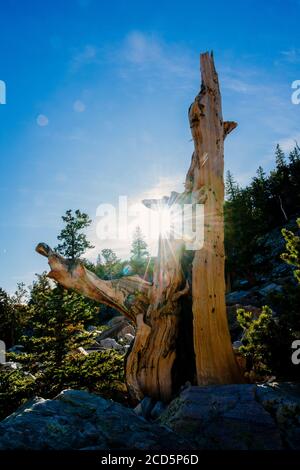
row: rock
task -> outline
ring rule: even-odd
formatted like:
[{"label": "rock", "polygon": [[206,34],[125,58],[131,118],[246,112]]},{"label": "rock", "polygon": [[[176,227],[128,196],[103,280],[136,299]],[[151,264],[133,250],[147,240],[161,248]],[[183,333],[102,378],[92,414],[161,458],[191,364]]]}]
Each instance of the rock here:
[{"label": "rock", "polygon": [[24,350],[24,346],[22,345],[17,344],[17,345],[12,346],[8,351],[8,352],[12,352],[16,354],[22,354]]},{"label": "rock", "polygon": [[68,450],[81,449],[106,450],[115,449],[130,450],[152,450],[159,451],[167,449],[175,451],[179,449],[192,450],[193,446],[187,441],[173,432],[157,424],[151,424],[135,415],[133,410],[85,391],[73,390],[65,390],[52,400],[46,400],[42,398],[36,398],[21,406],[16,412],[9,416],[0,423],[0,450]]},{"label": "rock", "polygon": [[90,325],[86,327],[86,330],[89,332],[95,332],[99,329],[97,327],[93,325]]},{"label": "rock", "polygon": [[0,369],[5,370],[11,370],[11,371],[15,370],[20,369],[22,368],[21,364],[16,362],[8,361],[9,362],[0,363]]},{"label": "rock", "polygon": [[156,403],[154,399],[151,398],[146,396],[143,399],[137,406],[134,410],[137,415],[140,416],[144,417],[145,419],[149,419],[151,414],[151,412]]},{"label": "rock", "polygon": [[140,417],[143,417],[143,412],[141,404],[141,401],[134,409],[135,414]]},{"label": "rock", "polygon": [[158,419],[165,410],[166,410],[167,406],[166,404],[160,401],[158,401],[154,406],[151,411],[150,417],[154,420]]},{"label": "rock", "polygon": [[131,334],[135,337],[135,329],[131,324],[126,318],[122,316],[118,316],[111,319],[107,324],[107,329],[102,332],[96,337],[96,341],[99,342],[104,339],[108,338],[112,338],[116,340],[122,338],[127,334]]},{"label": "rock", "polygon": [[199,387],[193,386],[186,389],[176,398],[157,421],[169,427],[194,443],[198,450],[212,449],[233,450],[275,450],[283,448],[280,433],[272,417],[256,399],[255,392],[257,386],[249,384],[241,384],[237,385],[211,386]]},{"label": "rock", "polygon": [[270,283],[266,285],[258,290],[258,292],[262,297],[266,297],[272,293],[275,292],[282,292],[282,286],[279,285],[275,283]]},{"label": "rock", "polygon": [[131,343],[134,339],[134,336],[132,334],[128,333],[126,334],[125,334],[124,338],[127,342]]},{"label": "rock", "polygon": [[129,321],[123,316],[119,316],[121,315],[117,316],[108,321],[107,324],[108,327],[112,327],[114,326],[121,325],[123,326],[129,324]]},{"label": "rock", "polygon": [[146,419],[150,418],[151,412],[155,404],[155,400],[150,397],[145,396],[141,402],[142,413],[145,418]]},{"label": "rock", "polygon": [[85,349],[88,353],[96,351],[101,349],[100,344],[98,342],[94,341],[91,345],[90,343],[86,349]]},{"label": "rock", "polygon": [[228,305],[241,304],[242,306],[251,304],[252,305],[258,306],[259,304],[259,298],[256,293],[254,288],[249,290],[240,290],[231,292],[226,295],[226,304]]},{"label": "rock", "polygon": [[244,288],[248,286],[249,286],[249,281],[246,279],[238,279],[233,282],[233,288],[238,290],[239,289]]},{"label": "rock", "polygon": [[135,330],[133,326],[129,324],[128,325],[124,327],[121,331],[118,332],[117,337],[118,339],[127,337],[125,336],[127,335],[131,335],[133,338],[135,335]]},{"label": "rock", "polygon": [[234,341],[232,345],[234,350],[239,350],[239,348],[244,344],[240,341]]},{"label": "rock", "polygon": [[167,407],[167,405],[160,401],[157,401],[157,402],[149,397],[145,397],[134,409],[134,411],[138,416],[142,417],[147,420],[155,420],[164,412]]},{"label": "rock", "polygon": [[[285,240],[281,232],[282,226],[271,230],[264,235],[256,239],[256,251],[251,260],[252,270],[252,274],[251,279],[244,279],[237,278],[232,280],[232,284],[234,291],[227,294],[226,298],[228,306],[237,303],[245,305],[247,303],[257,306],[261,306],[268,302],[272,308],[272,300],[268,294],[281,293],[285,287],[291,284],[297,285],[293,274],[295,267],[289,265],[281,259],[280,255],[286,251]],[[298,234],[300,233],[296,222],[296,218],[293,218],[283,227]]]},{"label": "rock", "polygon": [[76,350],[76,352],[77,352],[85,356],[89,355],[88,354],[88,351],[86,350],[82,347],[78,347]]},{"label": "rock", "polygon": [[122,346],[116,342],[116,340],[112,338],[107,338],[100,341],[99,340],[100,348],[105,349],[110,349],[123,350]]},{"label": "rock", "polygon": [[275,383],[277,382],[261,385],[257,387],[257,398],[267,411],[271,413],[278,425],[283,440],[288,448],[295,450],[300,450],[300,383]]}]

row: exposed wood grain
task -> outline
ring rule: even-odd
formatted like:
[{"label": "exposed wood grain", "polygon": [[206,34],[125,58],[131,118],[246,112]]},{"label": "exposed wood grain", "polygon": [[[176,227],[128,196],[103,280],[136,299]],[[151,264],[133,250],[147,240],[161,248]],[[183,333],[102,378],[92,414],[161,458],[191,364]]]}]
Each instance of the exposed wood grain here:
[{"label": "exposed wood grain", "polygon": [[200,56],[202,82],[200,92],[196,97],[189,110],[189,120],[194,143],[194,151],[190,168],[187,176],[186,185],[193,193],[197,193],[201,188],[205,188],[207,198],[204,205],[204,245],[202,249],[196,251],[193,262],[192,278],[193,318],[194,347],[196,359],[197,381],[198,385],[234,383],[243,381],[233,351],[227,321],[225,301],[225,282],[224,265],[225,261],[224,244],[224,222],[223,218],[224,188],[223,174],[224,170],[224,138],[238,125],[233,122],[223,122],[220,89],[212,55],[205,53]]}]

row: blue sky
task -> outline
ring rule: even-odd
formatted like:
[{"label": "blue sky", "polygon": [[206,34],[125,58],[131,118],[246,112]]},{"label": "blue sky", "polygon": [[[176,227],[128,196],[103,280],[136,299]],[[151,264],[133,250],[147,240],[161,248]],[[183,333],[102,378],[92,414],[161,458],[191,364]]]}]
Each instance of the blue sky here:
[{"label": "blue sky", "polygon": [[[136,202],[146,195],[167,193],[172,189],[181,189],[190,161],[192,145],[187,116],[187,109],[199,88],[199,52],[213,49],[222,91],[224,119],[237,120],[240,127],[227,139],[225,151],[226,166],[242,184],[247,183],[260,164],[267,170],[272,169],[274,146],[280,141],[287,152],[295,139],[300,139],[300,106],[291,104],[291,83],[300,78],[300,2],[295,0],[243,1],[163,1],[155,2],[78,0],[60,1],[7,0],[0,3],[0,80],[6,81],[7,103],[0,106],[0,285],[11,292],[19,280],[29,284],[37,273],[46,269],[46,261],[33,251],[37,242],[44,241],[53,246],[61,226],[60,216],[69,208],[85,210],[95,220],[97,206],[102,203],[116,203],[119,195],[126,195]],[[127,254],[131,242],[121,245],[114,241],[111,245],[121,257]],[[95,239],[95,223],[88,232],[97,247],[89,256],[93,257],[105,245]]]}]

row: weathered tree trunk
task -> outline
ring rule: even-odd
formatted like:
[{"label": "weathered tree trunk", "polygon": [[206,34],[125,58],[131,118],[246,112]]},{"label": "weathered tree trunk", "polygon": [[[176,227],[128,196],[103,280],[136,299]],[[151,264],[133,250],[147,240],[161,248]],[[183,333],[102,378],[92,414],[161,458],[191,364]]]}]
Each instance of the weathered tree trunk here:
[{"label": "weathered tree trunk", "polygon": [[189,288],[182,271],[181,260],[184,247],[182,240],[165,240],[161,238],[159,245],[159,252],[156,265],[153,286],[143,280],[138,276],[129,276],[121,279],[106,281],[100,279],[87,269],[79,262],[74,263],[63,258],[52,250],[48,245],[41,243],[36,247],[37,252],[48,258],[51,270],[48,276],[67,288],[73,289],[87,297],[115,308],[133,322],[136,327],[136,335],[133,347],[126,361],[126,380],[129,391],[132,397],[139,400],[145,395],[165,401],[169,401],[174,393],[174,388],[172,378],[173,367],[176,356],[176,351],[179,321],[181,310],[179,299],[188,292]]},{"label": "weathered tree trunk", "polygon": [[191,191],[195,194],[194,201],[200,191],[205,192],[204,217],[204,246],[195,252],[192,271],[193,325],[194,347],[196,359],[197,381],[198,385],[234,383],[241,381],[241,375],[233,351],[227,321],[225,299],[225,282],[224,225],[223,211],[224,197],[224,183],[223,179],[224,163],[224,140],[227,134],[237,126],[235,122],[223,122],[222,116],[221,101],[218,79],[212,55],[207,53],[201,55],[201,64],[202,80],[201,91],[189,109],[189,118],[195,148],[186,182],[186,189]]},{"label": "weathered tree trunk", "polygon": [[181,261],[184,246],[182,241],[172,240],[165,240],[160,238],[159,250],[152,288],[150,292],[150,305],[145,315],[139,315],[136,338],[131,352],[127,360],[126,375],[129,388],[133,391],[135,396],[147,395],[165,401],[170,400],[174,391],[172,372],[175,359],[178,333],[178,328],[181,312],[180,298],[188,293],[189,287],[182,272]]},{"label": "weathered tree trunk", "polygon": [[51,269],[49,276],[67,288],[71,288],[99,302],[113,307],[129,318],[136,325],[136,337],[126,363],[126,378],[129,391],[134,398],[139,399],[146,395],[165,401],[170,400],[185,380],[202,385],[242,382],[241,375],[232,348],[225,307],[224,238],[223,215],[224,192],[223,173],[223,145],[226,135],[237,126],[235,122],[223,122],[219,86],[212,56],[207,53],[201,55],[202,89],[188,111],[195,147],[190,168],[187,174],[185,192],[180,195],[173,192],[169,198],[164,198],[162,203],[204,203],[204,246],[189,255],[183,240],[160,239],[158,256],[154,272],[153,286],[137,276],[130,276],[118,280],[104,281],[98,278],[79,263],[71,263],[55,253],[46,244],[38,244],[37,251],[48,258]]}]

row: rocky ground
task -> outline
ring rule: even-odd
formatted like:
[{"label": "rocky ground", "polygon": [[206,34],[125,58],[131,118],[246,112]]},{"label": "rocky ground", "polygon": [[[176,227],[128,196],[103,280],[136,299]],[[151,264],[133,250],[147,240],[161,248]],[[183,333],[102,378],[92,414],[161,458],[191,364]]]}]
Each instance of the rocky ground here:
[{"label": "rocky ground", "polygon": [[[259,385],[251,384],[202,387],[188,386],[168,406],[146,397],[134,410],[84,391],[65,390],[52,400],[36,398],[28,402],[0,423],[0,449],[114,449],[169,450],[210,449],[259,450],[300,449],[300,384],[290,383],[268,383]],[[284,250],[284,242],[278,230],[274,230],[260,240],[261,248],[256,260],[258,273],[261,266],[267,266],[257,284],[251,287],[245,279],[236,280],[231,291],[227,296],[227,311],[232,338],[238,348],[242,332],[236,321],[236,311],[240,306],[250,310],[257,316],[261,313],[260,306],[266,304],[270,293],[280,291],[286,282],[294,282],[291,268],[280,260],[280,255]],[[102,332],[91,326],[95,336],[94,344],[88,349],[79,348],[83,355],[96,350],[115,349],[125,354],[135,336],[134,328],[124,317],[116,316],[106,323],[106,329]],[[0,366],[12,369],[20,367],[19,363],[7,363]],[[15,346],[15,352],[22,354],[22,346]]]},{"label": "rocky ground", "polygon": [[[282,291],[284,285],[292,283],[296,283],[293,273],[293,268],[281,259],[280,255],[286,251],[285,241],[281,233],[281,228],[276,228],[259,238],[257,242],[258,246],[257,251],[252,260],[253,270],[255,273],[255,285],[251,285],[248,279],[238,278],[234,279],[231,287],[231,291],[226,295],[226,302],[228,306],[233,306],[237,304],[245,306],[250,305],[256,307],[260,307],[269,302],[270,294]],[[284,227],[295,232],[296,220],[293,219]]]},{"label": "rocky ground", "polygon": [[154,450],[230,449],[241,450],[263,450],[300,449],[300,385],[287,383],[281,384],[249,385],[233,385],[206,387],[187,387],[168,407],[145,398],[135,411],[122,405],[84,391],[72,390],[63,391],[53,401],[36,398],[28,402],[0,423],[0,450],[9,449],[24,449],[61,450],[66,449],[99,450],[121,449]]},{"label": "rocky ground", "polygon": [[[267,450],[300,449],[300,384],[290,383],[267,383],[259,385],[251,384],[201,387],[189,386],[182,390],[181,394],[168,405],[153,400],[147,397],[133,410],[122,405],[84,391],[74,390],[65,390],[52,400],[37,397],[26,403],[0,423],[0,449],[82,449],[101,450],[106,449],[167,450],[195,449],[200,450]],[[92,329],[95,333],[95,342],[89,350],[82,349],[82,354],[88,354],[92,351],[114,348],[124,354],[134,338],[134,329],[124,317],[114,317],[103,332]],[[228,307],[229,322],[234,337],[236,304]],[[21,366],[16,363],[8,363],[1,366],[13,369]],[[255,312],[259,315],[260,309],[256,308]],[[22,355],[22,346],[18,350]]]}]

